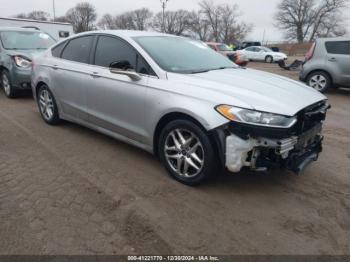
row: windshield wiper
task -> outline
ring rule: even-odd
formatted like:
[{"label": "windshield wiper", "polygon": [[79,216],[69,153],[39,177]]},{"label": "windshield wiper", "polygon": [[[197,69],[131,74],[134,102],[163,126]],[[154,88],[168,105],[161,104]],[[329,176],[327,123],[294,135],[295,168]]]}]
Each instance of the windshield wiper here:
[{"label": "windshield wiper", "polygon": [[228,67],[221,67],[213,69],[210,69],[210,71],[220,70],[229,69],[233,69],[237,67],[226,66]]},{"label": "windshield wiper", "polygon": [[232,67],[226,66],[228,67],[222,67],[210,69],[205,69],[196,71],[192,71],[191,74],[195,74],[204,73],[211,71],[220,70],[228,69],[232,68],[233,69],[237,67]]},{"label": "windshield wiper", "polygon": [[192,71],[189,73],[194,74],[205,73],[210,71],[210,69],[206,69],[204,70]]}]

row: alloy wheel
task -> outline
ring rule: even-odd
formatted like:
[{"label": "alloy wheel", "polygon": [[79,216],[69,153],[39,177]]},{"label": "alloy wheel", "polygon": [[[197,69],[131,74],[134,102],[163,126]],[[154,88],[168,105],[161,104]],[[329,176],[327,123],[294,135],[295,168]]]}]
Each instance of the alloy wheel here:
[{"label": "alloy wheel", "polygon": [[9,80],[6,74],[4,74],[6,73],[2,74],[2,85],[4,89],[5,94],[8,96],[10,95],[11,91],[10,81]]},{"label": "alloy wheel", "polygon": [[179,176],[187,178],[192,178],[198,175],[202,170],[204,166],[204,151],[202,143],[200,141],[191,131],[183,129],[176,129],[169,133],[166,139],[164,148],[166,161],[167,161],[169,165]]},{"label": "alloy wheel", "polygon": [[53,99],[50,93],[47,89],[42,89],[39,95],[39,100],[40,110],[45,120],[50,121],[54,115],[54,106]]},{"label": "alloy wheel", "polygon": [[319,91],[320,91],[324,90],[327,85],[327,80],[324,76],[320,75],[315,75],[310,78],[309,85],[313,88]]}]

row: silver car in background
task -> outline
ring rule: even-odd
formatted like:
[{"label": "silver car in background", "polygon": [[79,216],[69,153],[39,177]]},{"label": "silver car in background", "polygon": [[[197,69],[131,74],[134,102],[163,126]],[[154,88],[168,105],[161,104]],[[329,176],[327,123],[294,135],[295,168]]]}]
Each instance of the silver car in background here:
[{"label": "silver car in background", "polygon": [[310,86],[321,92],[325,92],[333,87],[350,87],[350,38],[324,38],[322,39],[317,39],[306,56],[306,61],[300,74],[300,80],[305,82]]},{"label": "silver car in background", "polygon": [[299,173],[311,162],[317,160],[319,154],[322,150],[322,126],[325,119],[328,106],[326,97],[313,89],[295,81],[271,74],[239,67],[227,58],[215,52],[202,42],[186,38],[163,34],[133,31],[97,31],[80,34],[54,46],[34,62],[32,84],[34,97],[37,101],[41,115],[48,124],[58,124],[61,119],[75,122],[136,146],[153,153],[158,156],[172,177],[186,185],[195,185],[218,173],[221,167],[225,167],[231,172],[236,173],[244,169],[259,171],[278,166]]}]

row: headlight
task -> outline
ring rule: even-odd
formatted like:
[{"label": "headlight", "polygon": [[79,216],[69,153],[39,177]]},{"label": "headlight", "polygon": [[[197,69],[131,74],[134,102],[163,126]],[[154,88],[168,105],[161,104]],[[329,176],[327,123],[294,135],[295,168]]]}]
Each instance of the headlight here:
[{"label": "headlight", "polygon": [[19,67],[23,68],[27,68],[31,67],[32,63],[30,60],[25,58],[21,56],[14,56],[14,60],[16,65]]},{"label": "headlight", "polygon": [[253,125],[269,127],[284,128],[288,128],[294,125],[297,121],[297,117],[291,117],[275,114],[245,109],[231,106],[227,105],[218,105],[215,109],[222,115],[226,118],[232,121],[244,123]]}]

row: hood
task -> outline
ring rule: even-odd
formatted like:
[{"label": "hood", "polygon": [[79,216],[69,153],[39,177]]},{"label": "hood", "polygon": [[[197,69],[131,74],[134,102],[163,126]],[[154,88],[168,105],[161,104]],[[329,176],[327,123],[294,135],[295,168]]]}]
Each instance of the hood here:
[{"label": "hood", "polygon": [[40,55],[42,53],[46,51],[47,50],[41,50],[43,49],[38,50],[34,49],[29,49],[31,50],[7,50],[7,54],[11,56],[21,56],[26,57],[32,60],[36,57]]},{"label": "hood", "polygon": [[273,74],[251,69],[244,69],[240,68],[236,69],[229,69],[210,71],[205,73],[188,75],[169,73],[168,78],[176,82],[180,82],[188,88],[180,91],[188,90],[189,95],[199,96],[201,99],[205,99],[217,104],[226,104],[240,107],[289,116],[293,116],[303,109],[317,102],[328,99],[325,96],[312,88],[293,80]]}]

